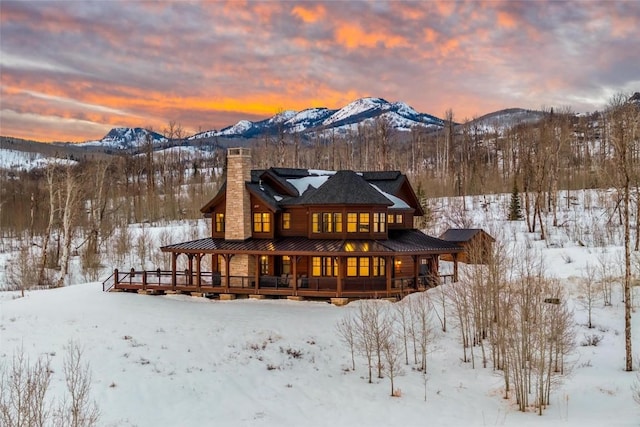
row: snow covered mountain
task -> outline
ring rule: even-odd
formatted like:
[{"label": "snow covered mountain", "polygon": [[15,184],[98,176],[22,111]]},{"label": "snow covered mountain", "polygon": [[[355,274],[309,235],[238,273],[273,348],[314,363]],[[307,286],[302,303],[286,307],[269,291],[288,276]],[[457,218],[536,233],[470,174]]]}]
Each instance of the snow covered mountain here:
[{"label": "snow covered mountain", "polygon": [[214,136],[232,138],[251,138],[266,135],[276,135],[280,133],[321,133],[329,131],[340,133],[345,133],[349,130],[355,130],[361,124],[370,123],[380,117],[387,119],[393,128],[400,131],[407,131],[416,126],[439,128],[443,126],[443,121],[435,116],[418,112],[403,102],[389,102],[381,98],[368,97],[359,99],[340,109],[334,110],[326,108],[312,108],[303,110],[299,112],[287,110],[265,120],[253,122],[246,120],[242,120],[232,126],[228,126],[217,132],[213,131],[202,132],[189,138],[194,139],[205,138]]},{"label": "snow covered mountain", "polygon": [[125,149],[137,149],[144,145],[150,137],[154,146],[160,143],[167,142],[167,138],[159,134],[143,128],[113,128],[107,135],[100,140],[85,142],[77,145],[82,147],[99,146],[103,148],[109,148],[121,150]]}]

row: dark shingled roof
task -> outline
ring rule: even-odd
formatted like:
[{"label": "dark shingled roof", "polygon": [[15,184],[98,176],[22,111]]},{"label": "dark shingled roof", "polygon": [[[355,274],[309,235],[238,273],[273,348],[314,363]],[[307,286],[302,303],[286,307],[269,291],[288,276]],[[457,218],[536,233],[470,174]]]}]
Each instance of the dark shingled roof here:
[{"label": "dark shingled roof", "polygon": [[268,252],[286,254],[296,253],[300,254],[317,255],[324,253],[328,253],[385,255],[400,252],[415,254],[430,253],[452,253],[461,252],[462,248],[454,244],[426,235],[418,230],[400,230],[396,231],[390,231],[388,240],[353,240],[309,239],[301,237],[293,237],[281,238],[274,241],[265,239],[256,239],[252,238],[242,241],[229,241],[222,238],[208,238],[169,245],[160,249],[165,252],[195,253],[208,252],[238,252],[258,254]]},{"label": "dark shingled roof", "polygon": [[329,177],[325,183],[315,190],[311,189],[307,190],[297,201],[298,204],[327,204],[364,205],[385,205],[390,206],[394,204],[391,201],[374,188],[358,174],[352,171],[345,170],[336,172],[333,176]]},{"label": "dark shingled roof", "polygon": [[[481,229],[455,229],[451,228],[444,232],[440,237],[440,239],[445,240],[449,242],[461,243],[470,241],[477,233],[485,232]],[[492,240],[494,240],[491,236],[487,234]]]}]

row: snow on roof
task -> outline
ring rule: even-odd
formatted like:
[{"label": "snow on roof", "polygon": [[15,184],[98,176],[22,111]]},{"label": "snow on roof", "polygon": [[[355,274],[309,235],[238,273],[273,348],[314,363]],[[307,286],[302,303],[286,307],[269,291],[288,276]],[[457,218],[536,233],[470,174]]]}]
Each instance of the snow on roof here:
[{"label": "snow on roof", "polygon": [[378,191],[392,202],[394,204],[391,206],[389,206],[389,208],[394,209],[409,209],[410,207],[405,201],[391,194],[387,193],[383,191],[378,187],[376,185],[370,184],[370,185]]},{"label": "snow on roof", "polygon": [[315,176],[309,176],[301,178],[293,179],[287,179],[287,182],[294,186],[298,192],[299,195],[301,195],[311,186],[318,188],[326,182],[331,175],[317,175]]}]

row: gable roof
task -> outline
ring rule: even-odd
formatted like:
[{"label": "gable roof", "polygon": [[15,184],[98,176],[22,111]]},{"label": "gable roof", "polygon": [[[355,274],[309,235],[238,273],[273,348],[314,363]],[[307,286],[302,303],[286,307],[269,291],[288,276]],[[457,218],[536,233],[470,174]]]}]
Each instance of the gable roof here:
[{"label": "gable roof", "polygon": [[[418,202],[405,175],[398,171],[380,171],[356,172],[349,170],[334,171],[310,169],[288,168],[253,169],[246,185],[247,190],[266,204],[274,212],[280,210],[282,206],[305,205],[371,205],[386,206],[391,209],[410,210],[419,215],[423,214]],[[226,180],[214,198],[201,208],[202,213],[210,213],[226,196]]]},{"label": "gable roof", "polygon": [[383,205],[390,206],[394,203],[374,188],[358,174],[352,171],[346,170],[342,170],[329,177],[319,188],[306,190],[303,195],[296,200],[296,204],[306,204],[310,205],[319,204],[362,205]]},{"label": "gable roof", "polygon": [[496,240],[482,229],[462,229],[450,228],[441,235],[440,239],[450,242],[459,243],[463,243],[468,242],[474,238],[477,234],[482,233],[489,237],[492,242]]}]

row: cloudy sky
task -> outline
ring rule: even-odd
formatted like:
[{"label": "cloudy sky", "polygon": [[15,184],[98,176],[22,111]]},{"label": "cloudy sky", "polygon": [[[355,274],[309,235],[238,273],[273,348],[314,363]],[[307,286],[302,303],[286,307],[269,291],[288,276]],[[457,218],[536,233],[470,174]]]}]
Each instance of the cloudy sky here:
[{"label": "cloudy sky", "polygon": [[504,108],[570,107],[576,111],[592,111],[604,107],[613,94],[640,91],[640,1],[445,1],[383,2],[203,1],[0,1],[0,6],[0,134],[46,141],[81,141],[100,138],[113,127],[148,127],[160,132],[173,121],[190,134],[200,130],[219,129],[243,119],[260,120],[281,111],[318,107],[339,108],[360,97],[373,96],[407,103],[419,111],[442,117],[447,109],[452,109],[457,122]]}]

